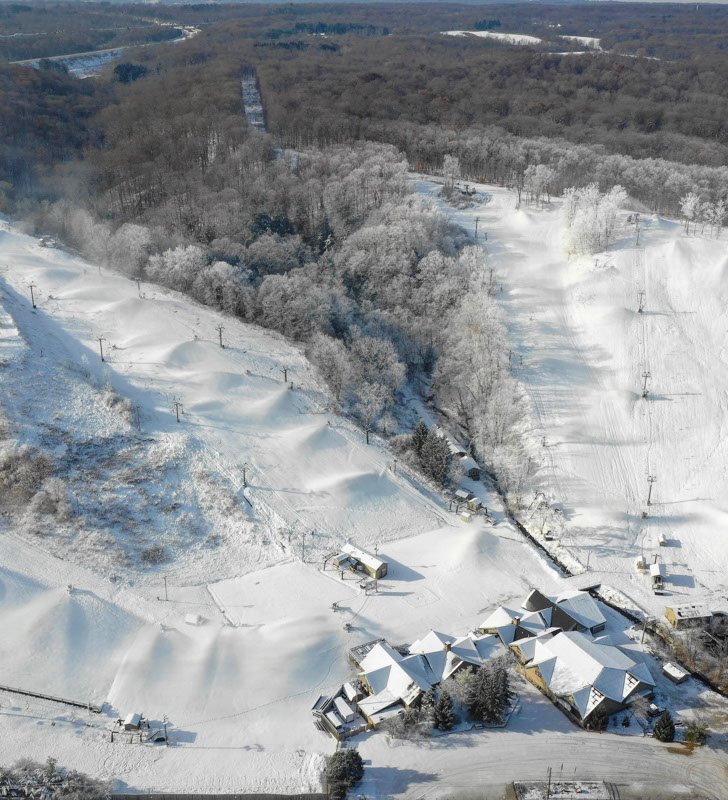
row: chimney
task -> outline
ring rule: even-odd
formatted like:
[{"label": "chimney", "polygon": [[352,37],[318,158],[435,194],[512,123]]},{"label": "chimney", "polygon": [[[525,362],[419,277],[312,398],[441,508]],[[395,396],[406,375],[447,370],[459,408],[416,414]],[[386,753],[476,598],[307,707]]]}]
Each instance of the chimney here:
[{"label": "chimney", "polygon": [[451,649],[451,643],[449,642],[445,642],[444,647],[445,648],[443,648],[445,652],[449,652]]}]

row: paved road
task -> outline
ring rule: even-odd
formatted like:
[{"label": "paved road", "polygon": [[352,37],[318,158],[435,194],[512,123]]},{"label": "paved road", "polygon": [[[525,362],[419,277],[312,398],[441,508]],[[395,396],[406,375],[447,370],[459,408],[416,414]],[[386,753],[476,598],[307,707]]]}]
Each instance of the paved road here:
[{"label": "paved road", "polygon": [[479,789],[480,797],[496,799],[504,795],[505,785],[516,779],[544,779],[550,766],[557,777],[563,764],[563,778],[591,778],[616,783],[623,800],[689,798],[693,800],[725,800],[728,796],[728,754],[725,750],[706,746],[690,753],[681,746],[665,745],[654,740],[605,734],[566,733],[503,736],[484,734],[482,744],[427,750],[426,771],[433,777],[406,789],[398,796],[412,800],[458,795],[468,796],[471,790]]}]

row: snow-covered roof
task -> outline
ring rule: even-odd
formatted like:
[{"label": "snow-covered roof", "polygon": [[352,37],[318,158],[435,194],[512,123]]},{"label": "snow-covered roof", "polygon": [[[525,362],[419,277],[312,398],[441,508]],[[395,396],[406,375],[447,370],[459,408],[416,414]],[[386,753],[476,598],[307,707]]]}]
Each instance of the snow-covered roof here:
[{"label": "snow-covered roof", "polygon": [[703,603],[686,603],[688,604],[675,605],[666,608],[666,610],[671,609],[677,618],[682,619],[695,619],[711,617],[712,612],[708,605]]},{"label": "snow-covered roof", "polygon": [[631,694],[639,683],[654,686],[654,681],[646,665],[635,661],[612,642],[608,636],[595,640],[580,632],[561,632],[551,638],[540,638],[535,642],[534,656],[530,666],[538,666],[549,689],[557,696],[572,696],[582,715],[587,716],[594,704],[594,691],[621,703]]},{"label": "snow-covered roof", "polygon": [[414,701],[419,694],[432,687],[437,681],[424,656],[418,654],[403,656],[388,645],[380,643],[376,644],[361,663],[361,674],[366,680],[375,696],[386,691],[393,697],[401,700],[407,705]]},{"label": "snow-covered roof", "polygon": [[690,674],[672,662],[668,662],[663,665],[662,669],[664,673],[674,679],[678,680],[682,680],[686,678]]},{"label": "snow-covered roof", "polygon": [[556,628],[544,630],[533,636],[514,641],[511,645],[518,648],[527,662],[532,660],[535,655],[536,642],[551,638],[560,631]]},{"label": "snow-covered roof", "polygon": [[595,627],[606,623],[606,619],[593,597],[586,592],[577,590],[560,594],[556,599],[556,603],[558,606],[586,628],[591,629]]},{"label": "snow-covered roof", "polygon": [[509,625],[514,625],[521,617],[523,613],[501,606],[494,611],[481,623],[480,627],[485,630],[498,628]]},{"label": "snow-covered roof", "polygon": [[650,565],[650,575],[654,577],[660,576],[664,577],[665,573],[664,569],[664,565],[661,563],[654,563]]},{"label": "snow-covered roof", "polygon": [[351,556],[360,562],[376,570],[387,564],[384,560],[373,554],[349,542],[341,547],[343,553]]},{"label": "snow-covered roof", "polygon": [[[452,675],[463,663],[479,666],[492,652],[489,642],[481,644],[484,655],[476,644],[476,640],[472,636],[456,637],[432,631],[424,637],[411,645],[409,653],[422,655],[426,659],[432,673],[438,682],[442,682]],[[478,639],[491,639],[495,641],[495,637],[478,637]]]},{"label": "snow-covered roof", "polygon": [[474,469],[479,470],[480,468],[476,461],[470,456],[466,455],[466,456],[461,457],[461,463],[463,470],[467,473]]}]

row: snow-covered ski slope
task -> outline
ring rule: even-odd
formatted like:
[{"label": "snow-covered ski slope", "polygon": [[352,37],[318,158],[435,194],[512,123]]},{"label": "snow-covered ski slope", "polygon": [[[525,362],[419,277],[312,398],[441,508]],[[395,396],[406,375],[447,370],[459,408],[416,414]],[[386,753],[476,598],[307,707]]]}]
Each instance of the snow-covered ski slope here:
[{"label": "snow-covered ski slope", "polygon": [[[356,427],[329,409],[329,396],[300,349],[277,334],[224,317],[173,292],[136,282],[93,266],[53,248],[42,248],[36,239],[14,232],[4,222],[0,231],[0,281],[4,287],[6,313],[11,313],[30,350],[22,361],[24,386],[42,400],[51,365],[75,365],[94,374],[139,406],[144,433],[172,444],[181,440],[207,471],[226,483],[252,521],[267,532],[267,542],[249,542],[250,558],[241,542],[228,573],[238,575],[260,566],[289,558],[292,547],[300,550],[304,532],[310,558],[334,550],[350,536],[364,546],[419,533],[446,524],[443,509],[400,469],[395,475],[388,452],[374,437],[369,447]],[[31,427],[33,414],[48,423],[54,408],[35,409],[29,400],[24,425]],[[204,561],[197,565],[196,582],[225,574],[207,575]],[[34,284],[38,310],[31,309],[28,285]],[[175,402],[181,402],[180,423],[176,422]],[[222,349],[217,326],[224,325]],[[5,398],[6,405],[17,406],[17,399]],[[98,338],[106,355],[101,363]],[[76,426],[84,425],[76,408]]]},{"label": "snow-covered ski slope", "polygon": [[[685,236],[680,223],[655,216],[642,216],[639,247],[626,209],[621,216],[616,241],[604,254],[568,259],[561,248],[559,200],[539,209],[524,202],[518,211],[514,192],[489,186],[477,186],[478,192],[492,195],[489,204],[462,210],[447,209],[452,219],[472,231],[479,216],[479,232],[504,289],[499,295],[515,349],[515,373],[530,396],[532,443],[540,464],[533,483],[564,509],[567,529],[560,548],[562,558],[588,564],[595,577],[620,590],[640,606],[661,615],[665,606],[695,597],[709,597],[713,606],[724,604],[728,585],[728,502],[723,494],[728,463],[728,309],[728,256],[724,239]],[[653,596],[646,577],[636,572],[633,561],[643,553],[649,563],[656,557],[667,566],[666,595]],[[417,190],[433,196],[440,189],[434,182],[420,181]],[[647,506],[648,476],[655,477],[651,506]],[[644,313],[638,313],[640,291],[646,292]],[[641,398],[645,373],[649,373],[647,398]],[[657,544],[662,533],[667,545]]]}]

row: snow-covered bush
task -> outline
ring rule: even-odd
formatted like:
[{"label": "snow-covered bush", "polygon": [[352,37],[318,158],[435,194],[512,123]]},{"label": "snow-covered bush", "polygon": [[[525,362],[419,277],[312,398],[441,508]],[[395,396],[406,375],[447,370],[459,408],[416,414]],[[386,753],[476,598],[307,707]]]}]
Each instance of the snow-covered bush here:
[{"label": "snow-covered bush", "polygon": [[18,447],[9,443],[0,447],[0,504],[7,504],[27,502],[39,491],[44,480],[53,473],[53,461],[49,456],[29,446],[25,445]]},{"label": "snow-covered bush", "polygon": [[120,395],[107,383],[103,388],[101,392],[101,401],[106,408],[118,414],[128,424],[133,425],[135,421],[135,411],[133,402],[129,398],[125,398]]}]

